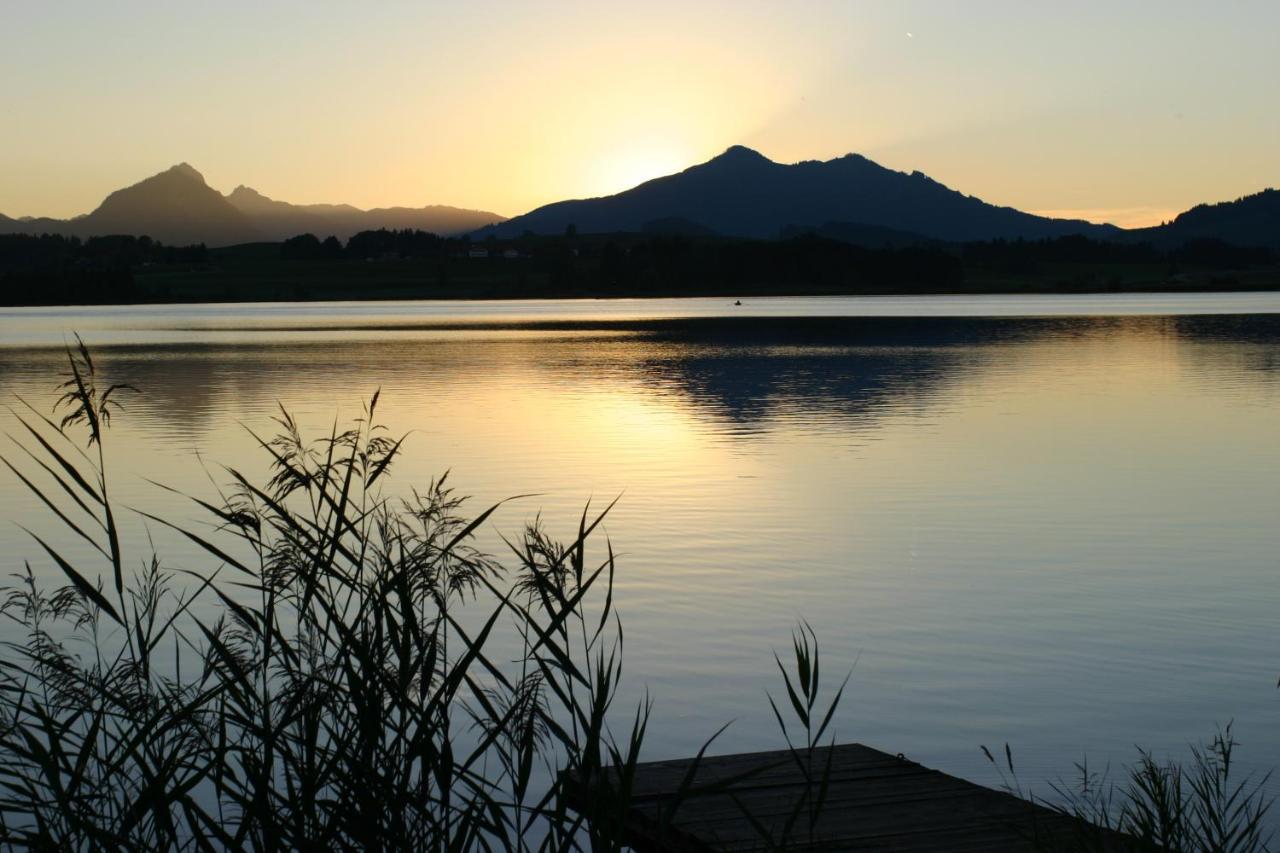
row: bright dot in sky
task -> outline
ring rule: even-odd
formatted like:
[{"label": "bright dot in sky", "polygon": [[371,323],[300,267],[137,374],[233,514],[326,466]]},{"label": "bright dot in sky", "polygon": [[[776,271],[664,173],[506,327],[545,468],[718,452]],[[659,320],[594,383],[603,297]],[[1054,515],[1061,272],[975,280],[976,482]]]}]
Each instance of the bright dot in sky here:
[{"label": "bright dot in sky", "polygon": [[914,34],[911,32],[907,32],[906,34],[907,38],[914,38]]},{"label": "bright dot in sky", "polygon": [[676,173],[694,164],[687,152],[679,150],[675,145],[646,142],[637,142],[633,145],[624,142],[601,153],[596,170],[597,176],[595,184],[598,191],[604,193],[617,193],[631,188],[654,178]]}]

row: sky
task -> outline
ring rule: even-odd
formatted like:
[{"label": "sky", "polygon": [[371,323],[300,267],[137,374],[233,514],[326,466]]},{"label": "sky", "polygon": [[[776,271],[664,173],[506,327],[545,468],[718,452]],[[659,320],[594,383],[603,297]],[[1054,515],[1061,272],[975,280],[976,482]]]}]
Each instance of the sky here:
[{"label": "sky", "polygon": [[514,215],[551,201],[612,193],[708,159],[733,144],[745,144],[780,162],[831,158],[855,151],[896,170],[919,170],[964,193],[1025,210],[1133,225],[1156,224],[1199,202],[1226,200],[1280,184],[1280,3],[1275,0],[1122,0],[1052,3],[1035,0],[859,0],[582,2],[576,0],[412,2],[230,0],[208,3],[76,0],[0,2],[0,213],[63,217],[88,212],[109,192],[186,160],[224,193],[243,183],[271,197],[298,203],[343,202],[364,206],[448,204]]}]

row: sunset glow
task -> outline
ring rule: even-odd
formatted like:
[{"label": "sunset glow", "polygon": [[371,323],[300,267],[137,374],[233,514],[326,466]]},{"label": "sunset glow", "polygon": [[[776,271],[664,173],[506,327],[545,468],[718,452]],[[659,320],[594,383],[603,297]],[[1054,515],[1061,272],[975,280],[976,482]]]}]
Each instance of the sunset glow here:
[{"label": "sunset glow", "polygon": [[664,149],[660,146],[647,146],[642,143],[633,148],[622,148],[602,154],[598,164],[599,181],[601,188],[600,194],[607,194],[630,188],[649,180],[680,171],[690,162],[688,153],[679,151],[674,145]]},{"label": "sunset glow", "polygon": [[1082,211],[1144,225],[1157,216],[1124,211],[1179,211],[1201,202],[1234,198],[1280,182],[1280,113],[1268,108],[1280,68],[1270,37],[1280,26],[1280,5],[1250,0],[1207,14],[1202,3],[1167,3],[1157,24],[1140,4],[1086,4],[1068,9],[1002,2],[812,3],[799,10],[764,2],[609,6],[574,2],[441,4],[385,3],[369,9],[322,1],[298,8],[241,1],[204,8],[135,1],[116,4],[25,4],[7,9],[0,37],[0,75],[19,83],[0,91],[0,112],[9,117],[0,144],[0,214],[66,217],[90,211],[110,192],[179,162],[190,162],[224,193],[241,183],[292,203],[342,202],[363,206],[450,204],[514,215],[551,201],[607,194],[708,159],[733,144],[749,145],[781,163],[861,153],[893,169],[919,170],[962,192],[1026,210]]},{"label": "sunset glow", "polygon": [[1280,0],[801,0],[375,0],[51,0],[7,3],[0,24],[0,453],[0,552],[10,556],[0,595],[0,848],[31,849],[512,850],[1005,850],[1151,849],[1265,851],[1280,829],[1270,781],[1280,764],[1276,703],[1280,457]]}]

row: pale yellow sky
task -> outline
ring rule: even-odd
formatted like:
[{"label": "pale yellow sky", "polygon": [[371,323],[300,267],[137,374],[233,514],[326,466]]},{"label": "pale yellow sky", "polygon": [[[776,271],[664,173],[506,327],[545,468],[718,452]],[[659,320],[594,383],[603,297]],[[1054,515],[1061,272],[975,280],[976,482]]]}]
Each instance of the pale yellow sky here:
[{"label": "pale yellow sky", "polygon": [[1270,0],[1077,3],[1064,7],[999,0],[878,2],[599,3],[384,2],[370,9],[330,2],[230,1],[203,7],[136,0],[107,4],[65,1],[7,8],[0,38],[0,112],[0,213],[63,216],[88,212],[110,191],[187,160],[224,192],[243,182],[272,197],[297,202],[348,202],[362,207],[443,203],[514,215],[553,200],[610,193],[706,159],[733,144],[746,144],[783,163],[859,152],[893,169],[920,170],[960,191],[1024,209],[1136,225],[1156,223],[1198,202],[1228,199],[1280,183],[1280,111],[1273,107],[1280,66],[1271,38],[1280,30],[1280,5]]}]

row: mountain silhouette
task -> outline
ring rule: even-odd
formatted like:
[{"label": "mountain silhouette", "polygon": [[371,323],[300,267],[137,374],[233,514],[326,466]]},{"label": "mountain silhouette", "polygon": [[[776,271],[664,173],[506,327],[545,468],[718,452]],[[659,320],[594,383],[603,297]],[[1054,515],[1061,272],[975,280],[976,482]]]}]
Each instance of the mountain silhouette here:
[{"label": "mountain silhouette", "polygon": [[[46,233],[57,234],[68,234],[73,233],[67,229],[69,221],[53,219],[45,217],[23,217],[15,219],[0,215],[0,233],[7,233],[22,232],[36,234]],[[83,219],[83,215],[70,221],[74,222]]]},{"label": "mountain silhouette", "polygon": [[349,205],[294,205],[269,198],[242,184],[226,197],[208,185],[201,173],[187,163],[182,163],[111,194],[91,213],[66,220],[43,218],[11,218],[0,214],[0,233],[47,233],[83,237],[123,234],[149,237],[171,245],[203,243],[212,247],[259,241],[279,241],[308,231],[322,237],[333,235],[345,240],[362,230],[415,228],[443,235],[461,235],[503,219],[496,214],[444,206],[378,208],[366,211]]},{"label": "mountain silhouette", "polygon": [[46,233],[82,237],[123,234],[149,237],[173,245],[200,243],[224,245],[261,240],[263,236],[250,219],[235,207],[218,191],[208,186],[203,176],[188,163],[181,163],[130,186],[113,192],[92,212],[66,220],[46,218],[19,218],[0,217],[0,232]]},{"label": "mountain silhouette", "polygon": [[1231,201],[1212,204],[1201,204],[1177,216],[1173,221],[1160,226],[1128,231],[1126,237],[1139,241],[1148,241],[1163,246],[1179,245],[1192,240],[1214,239],[1243,246],[1265,246],[1280,250],[1280,190],[1268,189],[1261,192]]},{"label": "mountain silhouette", "polygon": [[203,176],[188,164],[182,163],[129,187],[110,193],[98,208],[86,216],[69,221],[73,232],[82,236],[109,234],[145,235],[169,244],[207,243],[214,246],[255,241],[264,238],[249,219],[218,191],[208,186]]},{"label": "mountain silhouette", "polygon": [[691,220],[681,217],[662,217],[645,223],[640,229],[642,233],[654,235],[667,236],[702,237],[719,236],[715,231]]},{"label": "mountain silhouette", "polygon": [[310,233],[327,236],[324,232],[329,222],[322,216],[313,214],[298,206],[271,199],[244,185],[239,185],[225,199],[241,213],[248,218],[270,239],[285,239],[299,234]]},{"label": "mountain silhouette", "polygon": [[1243,246],[1280,247],[1280,190],[1271,189],[1230,202],[1199,205],[1160,227],[1127,230],[1075,220],[1052,219],[994,205],[948,188],[920,172],[897,172],[854,153],[833,160],[780,164],[744,146],[734,146],[709,161],[607,197],[553,203],[506,221],[496,213],[437,205],[362,209],[346,204],[292,204],[270,198],[243,184],[224,197],[186,162],[109,195],[94,212],[66,220],[0,216],[0,233],[46,233],[85,237],[113,234],[145,235],[169,244],[203,243],[218,246],[257,241],[280,241],[302,233],[346,239],[362,230],[417,229],[445,236],[465,235],[515,237],[527,232],[559,235],[572,225],[579,233],[629,232],[662,235],[773,238],[812,233],[872,248],[997,239],[1037,239],[1082,234],[1095,239],[1150,243],[1171,248],[1191,240],[1214,239]]},{"label": "mountain silhouette", "polygon": [[746,147],[734,146],[707,162],[611,196],[550,204],[481,232],[507,238],[524,232],[559,233],[572,224],[579,233],[637,232],[648,222],[675,219],[690,221],[724,235],[773,239],[788,228],[820,227],[830,222],[876,227],[952,242],[1000,238],[1043,238],[1078,233],[1105,238],[1120,232],[1118,228],[1073,220],[1050,219],[991,204],[952,190],[919,172],[908,174],[887,169],[855,153],[825,162],[807,161],[789,165],[777,163]]},{"label": "mountain silhouette", "polygon": [[322,237],[333,235],[345,240],[359,231],[380,229],[417,229],[445,236],[465,234],[504,219],[495,213],[440,205],[432,205],[419,208],[395,207],[365,210],[344,204],[297,205],[271,199],[251,188],[241,185],[226,197],[229,202],[252,220],[257,229],[271,240],[283,240],[299,234],[312,233]]},{"label": "mountain silhouette", "polygon": [[939,242],[919,234],[880,226],[843,222],[827,222],[818,227],[790,225],[782,229],[781,237],[788,238],[809,234],[840,241],[867,248],[899,248],[934,245]]}]

